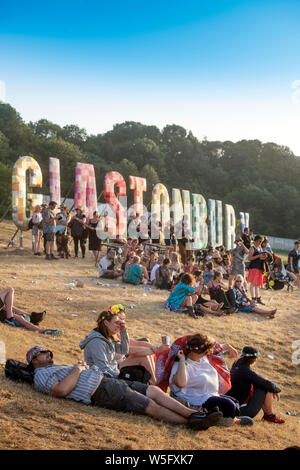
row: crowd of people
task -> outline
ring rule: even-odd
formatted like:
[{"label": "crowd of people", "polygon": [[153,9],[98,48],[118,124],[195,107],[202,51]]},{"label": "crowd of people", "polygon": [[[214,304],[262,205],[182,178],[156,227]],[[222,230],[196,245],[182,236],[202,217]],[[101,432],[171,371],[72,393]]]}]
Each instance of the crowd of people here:
[{"label": "crowd of people", "polygon": [[[90,405],[143,414],[172,424],[185,424],[194,429],[202,430],[215,425],[251,426],[256,415],[262,410],[264,421],[280,424],[285,422],[273,411],[273,399],[279,400],[281,390],[278,385],[259,375],[253,369],[260,353],[254,346],[245,346],[240,353],[230,344],[220,344],[203,332],[178,338],[171,344],[152,345],[147,338],[134,339],[129,337],[124,306],[118,303],[99,313],[95,327],[78,345],[83,352],[84,360],[72,365],[54,365],[53,352],[36,345],[27,352],[26,358],[35,390],[55,396],[73,399]],[[55,259],[54,250],[55,239],[59,258],[70,258],[70,236],[74,244],[74,256],[78,257],[80,247],[82,258],[86,253],[86,241],[93,254],[99,278],[120,280],[125,283],[156,288],[166,292],[165,306],[168,311],[185,313],[195,319],[206,314],[217,316],[229,315],[239,311],[243,313],[256,313],[272,320],[277,310],[265,308],[260,290],[263,286],[278,289],[290,282],[300,289],[300,242],[295,242],[294,250],[290,251],[286,267],[272,251],[267,239],[246,228],[241,236],[237,236],[233,250],[227,250],[222,246],[215,248],[211,247],[194,253],[187,249],[186,241],[177,240],[172,231],[169,242],[161,246],[160,239],[129,238],[116,241],[99,260],[101,242],[95,233],[100,219],[96,211],[89,219],[78,206],[73,217],[64,205],[55,211],[57,204],[52,201],[45,207],[37,206],[32,217],[32,227],[34,255],[40,256],[40,242],[43,237],[46,260]],[[14,292],[11,287],[0,292],[0,307],[1,321],[10,326],[26,328],[44,334],[63,334],[58,330],[43,330],[38,326],[45,316],[46,311],[29,313],[14,307]],[[235,360],[230,371],[227,366],[224,357],[226,353]]]}]

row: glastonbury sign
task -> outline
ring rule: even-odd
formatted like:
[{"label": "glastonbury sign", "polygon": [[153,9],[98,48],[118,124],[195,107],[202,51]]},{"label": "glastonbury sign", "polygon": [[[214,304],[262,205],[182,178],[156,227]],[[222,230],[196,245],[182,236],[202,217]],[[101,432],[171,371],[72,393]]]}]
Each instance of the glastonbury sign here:
[{"label": "glastonbury sign", "polygon": [[[90,218],[96,210],[100,216],[100,222],[97,228],[97,236],[103,240],[109,238],[124,238],[137,236],[145,240],[149,238],[148,225],[150,220],[152,239],[159,239],[159,225],[165,241],[170,238],[170,223],[172,222],[176,239],[188,238],[188,248],[193,250],[225,244],[226,249],[232,249],[234,245],[236,226],[236,218],[234,209],[230,204],[225,204],[223,209],[222,201],[210,199],[206,202],[203,195],[185,190],[172,188],[172,202],[167,189],[162,183],[157,183],[153,188],[150,215],[147,208],[143,203],[143,194],[147,189],[147,182],[145,178],[134,176],[129,176],[129,189],[133,191],[134,204],[132,208],[127,209],[127,189],[125,179],[119,172],[111,171],[104,176],[103,195],[106,202],[98,204],[94,166],[90,164],[77,162],[75,172],[75,184],[74,207],[80,206]],[[43,201],[43,194],[27,193],[26,172],[29,171],[29,188],[41,188],[43,183],[42,171],[37,161],[31,156],[23,156],[18,159],[13,168],[12,181],[12,215],[14,223],[21,231],[26,230],[35,205],[41,205]],[[49,176],[50,200],[55,201],[59,205],[61,200],[60,179],[60,161],[55,158],[49,158]],[[249,227],[249,213],[239,212],[241,228]],[[139,217],[140,222],[138,232],[136,221],[127,222],[127,217],[132,209]],[[26,213],[27,203],[30,207],[30,217]]]}]

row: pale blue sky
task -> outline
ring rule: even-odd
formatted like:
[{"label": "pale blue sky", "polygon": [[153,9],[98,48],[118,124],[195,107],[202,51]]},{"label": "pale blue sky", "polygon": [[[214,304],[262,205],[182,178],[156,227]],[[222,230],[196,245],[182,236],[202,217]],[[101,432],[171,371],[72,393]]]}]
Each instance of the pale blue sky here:
[{"label": "pale blue sky", "polygon": [[289,146],[300,157],[299,129],[300,125],[300,79],[300,1],[294,1],[168,1],[116,1],[111,4],[101,1],[54,1],[50,3],[30,1],[7,2],[0,10],[0,79],[6,86],[0,85],[0,96],[17,109],[26,122],[45,118],[62,125],[73,123],[85,128],[90,133],[107,132],[115,123],[132,120],[155,125],[161,128],[167,124],[176,123],[190,130],[199,138],[230,140],[258,138],[264,142],[272,141]]}]

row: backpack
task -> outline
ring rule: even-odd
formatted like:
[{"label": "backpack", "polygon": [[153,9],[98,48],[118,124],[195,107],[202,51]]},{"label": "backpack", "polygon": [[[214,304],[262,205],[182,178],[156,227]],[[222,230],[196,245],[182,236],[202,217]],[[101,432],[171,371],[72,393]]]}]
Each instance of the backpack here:
[{"label": "backpack", "polygon": [[33,385],[34,379],[34,370],[28,365],[19,361],[13,359],[9,359],[6,361],[5,368],[5,376],[10,379],[12,380],[30,384],[31,385]]},{"label": "backpack", "polygon": [[130,366],[124,367],[120,370],[119,379],[127,380],[132,381],[137,381],[145,384],[149,384],[148,383],[151,377],[151,375],[147,369],[146,370],[144,366],[137,365],[133,366]]}]

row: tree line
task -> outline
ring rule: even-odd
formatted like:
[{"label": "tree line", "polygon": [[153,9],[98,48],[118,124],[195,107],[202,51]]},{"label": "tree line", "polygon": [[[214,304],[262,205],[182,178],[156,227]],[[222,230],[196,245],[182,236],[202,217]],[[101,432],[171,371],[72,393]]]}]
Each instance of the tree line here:
[{"label": "tree line", "polygon": [[[129,121],[114,125],[112,130],[102,134],[88,135],[86,130],[72,124],[62,127],[45,119],[34,122],[25,123],[18,112],[8,104],[0,102],[0,216],[4,211],[10,200],[12,167],[20,155],[32,155],[40,164],[44,178],[43,193],[49,194],[49,157],[60,158],[62,196],[73,197],[74,193],[75,171],[77,161],[94,164],[98,194],[102,191],[104,175],[109,171],[119,171],[124,177],[129,188],[129,175],[140,176],[147,178],[147,191],[144,196],[145,205],[149,204],[153,185],[159,182],[163,183],[171,193],[172,188],[186,189],[196,193],[200,193],[206,198],[220,199],[225,203],[232,204],[237,213],[241,211],[250,212],[250,224],[256,233],[292,238],[299,238],[300,202],[300,159],[288,147],[256,140],[243,140],[236,142],[199,140],[189,131],[175,124],[167,125],[161,130],[155,126]],[[128,191],[128,204],[132,203],[131,191]]]}]

